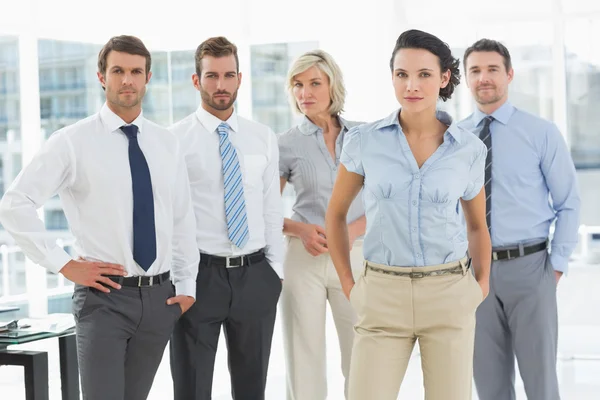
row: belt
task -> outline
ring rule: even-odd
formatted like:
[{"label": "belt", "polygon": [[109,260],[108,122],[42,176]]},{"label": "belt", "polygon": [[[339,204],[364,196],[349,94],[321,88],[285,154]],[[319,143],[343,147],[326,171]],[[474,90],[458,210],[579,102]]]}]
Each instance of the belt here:
[{"label": "belt", "polygon": [[251,264],[259,262],[265,259],[265,255],[262,249],[253,253],[245,255],[237,256],[230,256],[226,257],[222,256],[217,256],[204,253],[200,253],[200,266],[210,267],[211,266],[215,266],[228,268],[232,268],[251,265]]},{"label": "belt", "polygon": [[115,282],[123,286],[136,287],[150,287],[160,285],[166,282],[170,282],[170,272],[168,271],[159,275],[151,276],[134,276],[130,277],[116,276],[105,276]]},{"label": "belt", "polygon": [[515,248],[500,250],[492,252],[492,260],[496,261],[501,260],[509,260],[528,255],[547,249],[547,241],[541,243],[529,246],[522,247],[522,254],[519,247]]},{"label": "belt", "polygon": [[436,270],[422,272],[420,271],[407,272],[403,271],[392,271],[385,269],[379,268],[371,265],[367,262],[366,268],[375,272],[381,273],[389,275],[408,277],[412,279],[418,278],[422,278],[430,276],[438,276],[452,274],[464,274],[470,267],[470,263],[467,263],[466,267],[463,267],[460,263],[456,267]]}]

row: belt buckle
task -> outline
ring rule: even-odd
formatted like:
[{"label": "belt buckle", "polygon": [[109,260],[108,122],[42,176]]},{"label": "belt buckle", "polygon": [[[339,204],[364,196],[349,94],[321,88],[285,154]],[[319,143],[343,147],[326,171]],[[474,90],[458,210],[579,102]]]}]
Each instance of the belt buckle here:
[{"label": "belt buckle", "polygon": [[411,278],[423,278],[425,276],[423,272],[411,272]]},{"label": "belt buckle", "polygon": [[[227,256],[226,259],[226,268],[231,268],[240,267],[244,265],[244,258],[243,256],[231,257]],[[232,258],[240,258],[240,265],[231,265],[230,260]]]},{"label": "belt buckle", "polygon": [[143,285],[142,282],[142,280],[143,276],[139,276],[138,279],[138,287],[149,287],[153,286],[153,280],[154,276],[150,276],[149,278],[149,282],[147,285]]}]

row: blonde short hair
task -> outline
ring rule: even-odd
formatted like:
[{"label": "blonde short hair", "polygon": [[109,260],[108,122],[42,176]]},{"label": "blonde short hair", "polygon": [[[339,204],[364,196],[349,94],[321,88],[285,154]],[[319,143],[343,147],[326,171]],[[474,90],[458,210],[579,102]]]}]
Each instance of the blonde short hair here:
[{"label": "blonde short hair", "polygon": [[320,50],[313,50],[302,55],[295,60],[288,71],[287,82],[288,99],[293,110],[299,113],[302,113],[293,94],[294,82],[293,84],[294,77],[314,66],[320,69],[329,79],[330,93],[331,103],[329,109],[329,115],[337,115],[343,112],[345,102],[346,90],[343,81],[343,76],[341,70],[331,55],[324,51]]}]

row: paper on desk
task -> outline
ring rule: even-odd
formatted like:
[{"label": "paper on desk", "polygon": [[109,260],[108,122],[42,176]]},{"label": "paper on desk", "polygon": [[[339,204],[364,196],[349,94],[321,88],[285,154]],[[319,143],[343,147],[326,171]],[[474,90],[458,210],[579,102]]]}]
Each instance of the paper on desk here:
[{"label": "paper on desk", "polygon": [[61,333],[75,327],[75,321],[73,315],[68,313],[56,313],[54,314],[50,314],[44,317],[38,318],[27,318],[19,320],[19,326],[25,326],[30,325],[26,328],[21,328],[18,330],[25,332],[38,332]]},{"label": "paper on desk", "polygon": [[8,330],[13,328],[17,322],[17,320],[12,320],[10,321],[0,321],[0,332],[3,332],[8,331]]}]

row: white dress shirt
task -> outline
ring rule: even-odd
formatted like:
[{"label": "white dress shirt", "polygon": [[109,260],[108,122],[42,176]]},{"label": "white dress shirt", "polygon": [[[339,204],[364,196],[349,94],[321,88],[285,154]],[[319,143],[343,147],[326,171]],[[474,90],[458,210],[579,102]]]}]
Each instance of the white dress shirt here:
[{"label": "white dress shirt", "polygon": [[249,240],[242,250],[238,248],[230,242],[225,215],[223,175],[217,128],[222,121],[205,110],[200,106],[197,111],[174,125],[171,129],[180,139],[181,145],[184,149],[196,219],[196,236],[198,248],[204,253],[221,256],[237,256],[251,253],[264,248],[268,262],[279,276],[283,279],[283,245],[282,234],[283,220],[278,167],[279,157],[277,139],[272,130],[266,126],[237,116],[235,111],[226,122],[230,127],[229,140],[236,150],[242,174],[249,232]]},{"label": "white dress shirt", "polygon": [[194,297],[199,255],[194,240],[195,222],[184,160],[177,139],[167,130],[145,119],[142,114],[132,123],[139,127],[138,141],[148,164],[151,176],[154,200],[157,258],[146,272],[133,260],[133,195],[128,152],[129,140],[119,128],[126,123],[104,104],[100,112],[54,133],[44,144],[41,150],[23,170],[11,185],[0,202],[0,221],[30,259],[55,273],[73,258],[47,236],[45,226],[35,210],[56,194],[59,193],[70,229],[76,240],[75,248],[79,256],[87,260],[123,264],[129,276],[157,275],[171,270],[177,293]]}]

